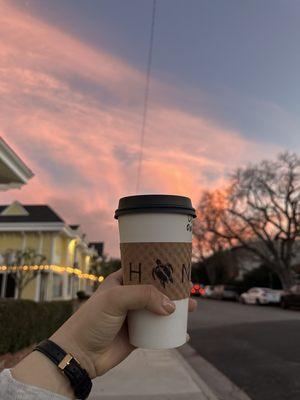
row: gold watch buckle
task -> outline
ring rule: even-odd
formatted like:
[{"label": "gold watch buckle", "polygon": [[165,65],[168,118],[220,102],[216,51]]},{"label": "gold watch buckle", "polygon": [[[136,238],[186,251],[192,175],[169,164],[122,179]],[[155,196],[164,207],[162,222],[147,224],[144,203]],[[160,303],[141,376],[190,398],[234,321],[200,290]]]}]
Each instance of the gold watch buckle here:
[{"label": "gold watch buckle", "polygon": [[64,358],[62,359],[58,365],[58,368],[62,370],[63,372],[64,370],[65,369],[67,365],[69,365],[71,361],[74,357],[70,354],[66,354]]}]

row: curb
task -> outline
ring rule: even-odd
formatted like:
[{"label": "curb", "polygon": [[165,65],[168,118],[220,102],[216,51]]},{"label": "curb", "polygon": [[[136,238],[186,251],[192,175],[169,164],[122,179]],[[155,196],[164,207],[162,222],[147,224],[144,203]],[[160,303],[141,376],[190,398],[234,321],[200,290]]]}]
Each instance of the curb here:
[{"label": "curb", "polygon": [[[187,360],[181,349],[174,349],[173,351],[172,349],[174,356],[178,359],[179,359],[180,363],[184,365],[185,368],[198,387],[199,387],[202,393],[205,397],[205,400],[220,400],[213,392],[211,389],[204,381],[192,366]],[[201,396],[201,400],[203,399],[202,394]]]},{"label": "curb", "polygon": [[[251,400],[251,398],[231,381],[222,373],[198,354],[198,352],[192,348],[188,343],[175,351],[181,357],[190,370],[191,376],[203,391],[209,400]],[[196,379],[194,377],[196,373]]]}]

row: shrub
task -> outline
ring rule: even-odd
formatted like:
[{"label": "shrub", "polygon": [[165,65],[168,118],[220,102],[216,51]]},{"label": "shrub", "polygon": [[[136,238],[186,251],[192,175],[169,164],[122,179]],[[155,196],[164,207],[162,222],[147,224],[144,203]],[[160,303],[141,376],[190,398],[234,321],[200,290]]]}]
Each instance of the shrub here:
[{"label": "shrub", "polygon": [[90,296],[84,291],[82,290],[78,291],[77,292],[77,298],[80,300],[85,300],[89,299]]},{"label": "shrub", "polygon": [[38,342],[50,336],[72,313],[73,307],[71,301],[58,301],[37,303],[30,300],[0,300],[0,354],[5,354],[9,352],[13,353],[23,348]]}]

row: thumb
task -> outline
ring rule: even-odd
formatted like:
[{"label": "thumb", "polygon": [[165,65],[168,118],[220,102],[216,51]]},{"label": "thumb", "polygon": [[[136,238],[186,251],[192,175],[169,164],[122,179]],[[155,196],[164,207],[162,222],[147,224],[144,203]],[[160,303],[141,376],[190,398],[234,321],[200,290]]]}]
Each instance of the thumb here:
[{"label": "thumb", "polygon": [[174,302],[152,285],[127,285],[123,286],[116,286],[108,290],[106,298],[107,302],[104,309],[109,313],[117,316],[126,315],[127,311],[134,310],[145,309],[160,315],[168,315],[174,312],[176,307]]}]

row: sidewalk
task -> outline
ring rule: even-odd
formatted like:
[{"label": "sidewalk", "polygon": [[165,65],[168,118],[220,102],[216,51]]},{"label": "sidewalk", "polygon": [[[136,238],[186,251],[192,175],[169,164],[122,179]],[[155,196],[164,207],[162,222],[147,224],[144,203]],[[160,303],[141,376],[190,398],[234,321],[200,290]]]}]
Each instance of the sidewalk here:
[{"label": "sidewalk", "polygon": [[122,363],[104,376],[95,380],[90,398],[92,400],[138,400],[156,400],[218,400],[215,396],[204,382],[189,365],[177,350],[166,350],[162,351],[152,350],[142,350],[140,349],[135,351]]}]

